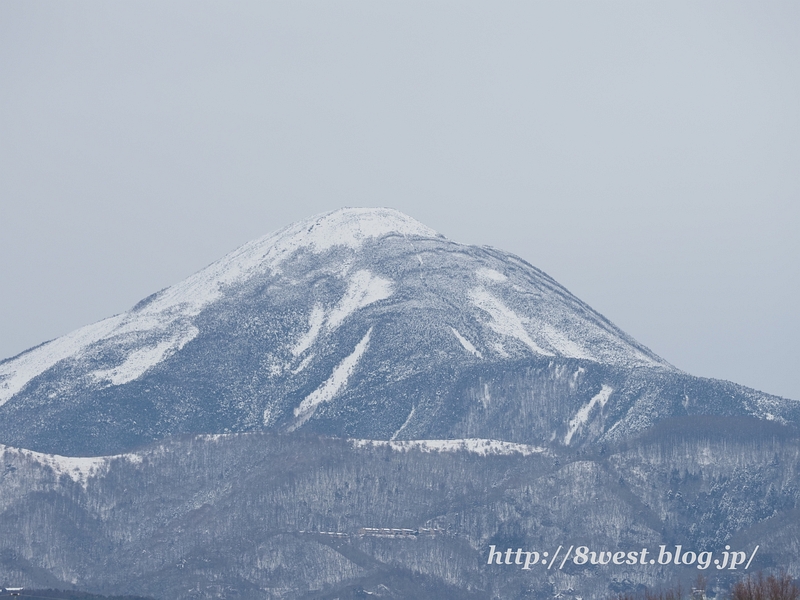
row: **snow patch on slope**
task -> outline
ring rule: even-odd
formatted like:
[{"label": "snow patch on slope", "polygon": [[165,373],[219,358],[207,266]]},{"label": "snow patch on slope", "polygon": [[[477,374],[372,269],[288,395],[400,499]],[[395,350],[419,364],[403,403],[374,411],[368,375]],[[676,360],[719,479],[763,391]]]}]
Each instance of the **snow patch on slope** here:
[{"label": "snow patch on slope", "polygon": [[479,279],[495,282],[505,282],[508,278],[507,276],[493,269],[483,267],[477,270],[476,274]]},{"label": "snow patch on slope", "polygon": [[374,275],[367,270],[358,270],[351,278],[346,292],[337,305],[331,312],[327,320],[327,327],[332,330],[337,328],[346,318],[358,310],[378,301],[388,298],[392,293],[392,282],[379,276]]},{"label": "snow patch on slope", "polygon": [[[359,310],[373,303],[389,298],[393,291],[391,281],[380,276],[374,275],[366,269],[362,269],[353,274],[350,278],[346,292],[327,316],[323,307],[319,304],[315,304],[309,316],[309,329],[297,342],[291,349],[291,353],[296,357],[301,355],[312,346],[323,329],[335,330],[350,316]],[[308,364],[307,359],[292,373],[297,374]]]},{"label": "snow patch on slope", "polygon": [[314,356],[312,352],[311,354],[307,355],[296,368],[291,370],[292,375],[296,375],[303,371],[310,363]]},{"label": "snow patch on slope", "polygon": [[10,447],[0,444],[0,458],[7,459],[15,456],[26,458],[51,469],[57,476],[66,475],[74,481],[85,487],[89,478],[104,472],[110,462],[115,459],[125,459],[132,463],[137,464],[142,462],[142,457],[132,453],[109,456],[89,457],[72,457],[41,453],[26,449]]},{"label": "snow patch on slope", "polygon": [[474,355],[479,358],[483,358],[482,355],[475,347],[472,343],[461,335],[459,331],[452,327],[451,328],[452,332],[461,344],[464,349],[468,352]]},{"label": "snow patch on slope", "polygon": [[490,315],[493,320],[487,325],[499,334],[517,339],[529,347],[535,353],[549,356],[553,356],[552,352],[546,351],[536,344],[525,328],[521,318],[501,301],[484,288],[475,288],[469,292],[470,299],[473,304]]},{"label": "snow patch on slope", "polygon": [[91,373],[94,378],[101,381],[109,380],[111,385],[121,385],[137,379],[152,367],[158,364],[170,355],[182,348],[199,334],[199,330],[191,325],[169,338],[158,343],[154,346],[147,347],[133,351],[125,359],[122,364],[110,369],[98,370]]},{"label": "snow patch on slope", "polygon": [[412,406],[412,408],[409,414],[404,422],[392,436],[391,439],[392,440],[396,439],[399,435],[408,425],[412,420],[415,414],[416,406]]},{"label": "snow patch on slope", "polygon": [[111,336],[124,320],[124,316],[118,315],[87,326],[63,336],[25,353],[15,359],[0,365],[0,407],[4,404],[27,384],[32,379],[62,360],[80,352],[89,345],[101,339]]},{"label": "snow patch on slope", "polygon": [[309,317],[309,330],[295,345],[290,352],[296,357],[300,355],[311,346],[317,337],[324,323],[325,315],[323,307],[319,304],[315,304]]},{"label": "snow patch on slope", "polygon": [[330,377],[318,388],[303,400],[294,410],[294,416],[299,420],[294,424],[293,429],[301,426],[311,417],[321,403],[330,401],[346,384],[353,372],[359,360],[366,350],[368,346],[372,328],[370,328],[351,354],[345,358],[334,370]]},{"label": "snow patch on slope", "polygon": [[477,454],[481,456],[521,454],[525,456],[549,453],[546,448],[491,439],[469,438],[460,439],[426,440],[407,440],[399,441],[383,440],[349,439],[355,448],[383,447],[388,446],[393,450],[405,452],[411,450],[417,450],[428,453],[439,452],[454,452],[463,451]]},{"label": "snow patch on slope", "polygon": [[569,445],[575,433],[588,422],[589,415],[596,405],[605,406],[613,390],[610,386],[603,384],[601,389],[587,404],[582,407],[570,421],[568,427],[568,431],[564,439],[564,444]]},{"label": "snow patch on slope", "polygon": [[547,323],[542,323],[543,334],[550,346],[557,351],[560,355],[565,357],[583,359],[596,361],[596,358],[584,347],[580,344],[570,339],[562,332]]}]

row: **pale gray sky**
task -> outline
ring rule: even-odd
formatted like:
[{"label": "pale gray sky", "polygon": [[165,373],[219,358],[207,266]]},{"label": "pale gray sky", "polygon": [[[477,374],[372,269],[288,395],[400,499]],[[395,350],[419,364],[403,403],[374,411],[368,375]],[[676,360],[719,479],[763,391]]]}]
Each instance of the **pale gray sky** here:
[{"label": "pale gray sky", "polygon": [[800,400],[800,241],[800,2],[412,2],[37,2],[5,0],[0,10],[0,358],[128,308],[148,294],[180,280],[243,243],[293,221],[342,206],[395,206],[460,243],[489,244],[514,252],[545,271],[655,352],[692,374],[726,379]]}]

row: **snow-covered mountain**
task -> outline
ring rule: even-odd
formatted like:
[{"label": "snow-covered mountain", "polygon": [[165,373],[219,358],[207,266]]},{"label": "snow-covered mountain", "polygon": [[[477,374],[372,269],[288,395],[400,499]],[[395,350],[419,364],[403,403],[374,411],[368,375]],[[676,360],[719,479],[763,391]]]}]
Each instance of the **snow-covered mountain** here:
[{"label": "snow-covered mountain", "polygon": [[220,433],[264,430],[312,431],[334,436],[378,439],[493,438],[516,443],[570,445],[627,436],[671,415],[696,413],[749,414],[782,422],[798,421],[797,404],[726,383],[701,380],[684,374],[628,336],[541,271],[515,256],[495,249],[457,244],[396,210],[347,208],[310,218],[249,243],[178,284],[149,296],[127,312],[85,327],[0,363],[0,442],[59,454],[106,454],[126,451],[143,443],[182,433]]},{"label": "snow-covered mountain", "polygon": [[[29,350],[0,364],[0,586],[77,587],[103,593],[138,593],[181,600],[291,598],[605,598],[678,579],[686,585],[698,575],[694,566],[566,564],[565,569],[532,571],[486,562],[489,547],[543,549],[583,545],[614,551],[680,545],[693,551],[759,547],[758,568],[780,567],[799,575],[798,546],[800,403],[724,382],[694,377],[670,366],[527,262],[497,249],[460,245],[393,209],[344,209],[303,221],[246,245],[177,285],[152,295],[128,311]],[[721,587],[739,574],[726,571],[711,578]]]}]

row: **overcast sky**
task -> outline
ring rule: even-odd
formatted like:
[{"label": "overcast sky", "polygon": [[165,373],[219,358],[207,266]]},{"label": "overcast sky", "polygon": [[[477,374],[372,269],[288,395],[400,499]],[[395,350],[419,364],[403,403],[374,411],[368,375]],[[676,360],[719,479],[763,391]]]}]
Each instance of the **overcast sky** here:
[{"label": "overcast sky", "polygon": [[127,309],[150,293],[177,282],[245,242],[298,219],[343,206],[392,206],[463,243],[492,245],[517,254],[542,269],[634,337],[678,367],[696,375],[726,379],[800,400],[800,118],[800,2],[464,2],[413,1],[227,2],[39,2],[3,0],[0,13],[0,358]]}]

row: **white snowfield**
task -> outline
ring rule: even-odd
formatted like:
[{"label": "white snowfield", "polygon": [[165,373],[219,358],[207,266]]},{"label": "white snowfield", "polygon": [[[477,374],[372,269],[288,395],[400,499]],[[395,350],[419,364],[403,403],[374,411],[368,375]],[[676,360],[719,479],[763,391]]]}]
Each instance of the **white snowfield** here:
[{"label": "white snowfield", "polygon": [[488,314],[492,319],[488,324],[491,329],[504,336],[515,338],[530,348],[534,353],[547,356],[555,356],[552,352],[543,349],[533,340],[523,324],[523,319],[501,301],[484,288],[480,287],[470,291],[470,298],[473,304]]},{"label": "white snowfield", "polygon": [[349,439],[355,448],[384,447],[389,447],[393,450],[404,452],[411,450],[417,450],[428,453],[437,452],[455,452],[464,451],[482,456],[497,455],[508,455],[519,454],[526,456],[537,454],[549,454],[549,450],[542,447],[491,439],[473,438],[455,439],[402,440],[404,441],[387,440]]},{"label": "white snowfield", "polygon": [[[26,449],[0,444],[0,460],[9,460],[22,457],[52,470],[56,476],[66,475],[75,482],[85,486],[90,478],[105,474],[113,461],[121,459],[135,465],[143,464],[146,455],[158,454],[163,451],[158,447],[148,450],[112,455],[89,457],[73,457],[42,453]],[[491,439],[470,438],[460,439],[431,439],[398,441],[361,439],[347,439],[356,448],[383,447],[387,446],[396,451],[418,450],[424,452],[458,452],[462,451],[484,456],[520,454],[526,456],[537,454],[549,455],[552,451],[542,447]],[[237,434],[198,434],[196,438],[211,442],[218,442],[222,440],[248,434]]]},{"label": "white snowfield", "polygon": [[[44,344],[0,365],[0,406],[7,402],[29,382],[64,359],[82,355],[98,342],[112,340],[124,347],[130,345],[131,349],[118,366],[93,372],[95,379],[118,385],[134,380],[184,346],[200,332],[190,321],[207,306],[220,298],[225,288],[259,274],[280,272],[281,263],[301,249],[319,254],[339,245],[358,250],[366,241],[390,235],[440,237],[437,232],[396,210],[385,208],[345,208],[310,218],[248,243],[183,281],[158,293],[147,303],[137,309],[105,319]],[[328,327],[335,328],[354,311],[391,294],[391,281],[360,270],[352,276],[348,290],[341,302],[328,317]],[[319,331],[312,322],[310,338],[298,341],[294,349],[298,355],[310,346]],[[132,341],[142,339],[143,334],[155,339],[143,348]]]},{"label": "white snowfield", "polygon": [[603,384],[600,391],[585,405],[579,409],[575,416],[570,421],[568,427],[568,431],[564,438],[564,445],[570,445],[572,439],[576,432],[586,424],[593,409],[597,406],[603,407],[608,401],[613,390],[610,386]]},{"label": "white snowfield", "polygon": [[291,350],[293,356],[298,357],[311,347],[323,331],[334,331],[350,316],[359,310],[376,302],[389,298],[392,293],[392,282],[365,269],[361,269],[350,276],[346,292],[333,309],[326,315],[324,307],[317,303],[313,307],[309,316],[309,330],[301,336]]},{"label": "white snowfield", "polygon": [[71,457],[52,454],[47,454],[0,444],[0,459],[9,459],[15,457],[24,457],[50,469],[58,476],[66,475],[76,482],[85,486],[89,478],[104,473],[110,462],[116,459],[123,459],[135,464],[142,463],[142,457],[134,453],[107,456],[91,457]]},{"label": "white snowfield", "polygon": [[292,354],[296,357],[302,355],[313,344],[320,332],[325,321],[325,312],[323,307],[319,304],[315,304],[309,316],[309,329],[297,342],[291,349]]},{"label": "white snowfield", "polygon": [[[643,351],[621,333],[600,318],[593,318],[588,307],[577,307],[564,300],[564,291],[544,288],[539,290],[537,302],[525,301],[525,290],[519,295],[520,286],[506,276],[496,271],[483,268],[476,272],[477,281],[486,283],[468,290],[468,301],[481,312],[478,320],[486,327],[504,338],[509,338],[520,342],[536,355],[561,357],[638,366],[675,368],[664,361]],[[510,356],[508,346],[500,340],[494,340],[486,346],[502,357]],[[508,297],[523,301],[520,308],[512,308],[501,298],[504,294]],[[465,349],[475,354],[462,340],[463,336],[453,330]],[[479,353],[480,348],[470,344]]]},{"label": "white snowfield", "polygon": [[358,270],[350,279],[347,291],[344,296],[328,316],[326,324],[328,329],[333,330],[339,327],[346,318],[362,308],[379,301],[390,297],[392,293],[392,282],[379,276],[374,275],[366,270]]},{"label": "white snowfield", "polygon": [[543,323],[541,329],[543,337],[547,340],[547,344],[556,351],[559,355],[573,358],[591,360],[596,360],[595,356],[581,344],[576,341],[571,339],[551,325],[547,323]]},{"label": "white snowfield", "polygon": [[478,358],[483,358],[482,353],[476,349],[474,345],[468,340],[455,328],[451,327],[452,332],[456,337],[464,349]]},{"label": "white snowfield", "polygon": [[199,333],[198,329],[192,325],[188,326],[153,346],[147,347],[131,352],[121,364],[111,369],[94,371],[92,375],[100,381],[107,380],[113,385],[122,385],[138,378],[154,365],[159,363],[172,353],[179,350]]},{"label": "white snowfield", "polygon": [[293,429],[302,425],[311,417],[321,403],[328,402],[344,387],[355,369],[359,360],[367,349],[372,331],[371,327],[351,354],[346,357],[333,371],[330,377],[318,388],[303,400],[294,410],[294,416],[299,420],[293,425]]},{"label": "white snowfield", "polygon": [[476,275],[479,279],[494,282],[505,282],[508,278],[507,276],[493,269],[482,267],[477,270]]}]

